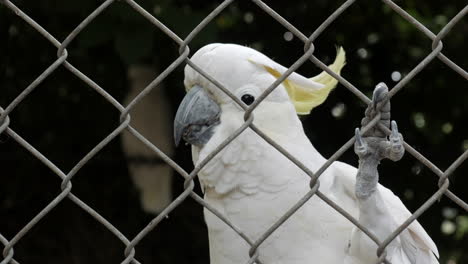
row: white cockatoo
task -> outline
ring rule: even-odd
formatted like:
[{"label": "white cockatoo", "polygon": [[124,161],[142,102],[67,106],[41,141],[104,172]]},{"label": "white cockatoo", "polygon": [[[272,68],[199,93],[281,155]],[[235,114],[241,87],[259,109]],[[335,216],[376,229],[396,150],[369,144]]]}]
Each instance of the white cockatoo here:
[{"label": "white cockatoo", "polygon": [[[198,175],[204,192],[204,199],[246,234],[254,242],[309,191],[310,177],[287,158],[248,127],[204,166]],[[257,248],[260,262],[267,264],[295,264],[318,263],[323,264],[362,263],[377,260],[375,244],[354,229],[354,225],[334,209],[314,195]],[[310,80],[294,72],[255,108],[253,124],[313,172],[317,170],[327,161],[313,146],[306,136],[297,114],[307,114],[315,107],[324,101],[337,82],[328,73],[324,72]],[[220,144],[244,123],[244,110],[223,92],[191,67],[186,65],[184,85],[188,92],[178,109],[174,123],[176,145],[182,139],[191,144],[194,165],[199,164]],[[220,83],[248,106],[264,91],[287,69],[254,49],[234,44],[210,44],[197,51],[190,60]],[[248,262],[250,246],[230,227],[205,208],[205,219],[208,227],[211,264],[238,264]],[[361,219],[359,208],[361,204],[356,197],[355,188],[357,169],[342,162],[334,162],[320,177],[320,191],[355,217]],[[387,259],[397,260],[392,254],[402,254],[401,261],[393,264],[410,263],[437,263],[437,247],[418,222],[414,222],[391,245],[391,251],[387,253]],[[389,219],[384,223],[393,223],[383,228],[392,230],[379,233],[379,226],[369,227],[381,241],[397,226],[411,215],[397,196],[379,184],[374,196],[382,210],[375,210],[379,219]],[[338,75],[345,62],[344,50],[339,49],[335,62],[329,66]]]}]

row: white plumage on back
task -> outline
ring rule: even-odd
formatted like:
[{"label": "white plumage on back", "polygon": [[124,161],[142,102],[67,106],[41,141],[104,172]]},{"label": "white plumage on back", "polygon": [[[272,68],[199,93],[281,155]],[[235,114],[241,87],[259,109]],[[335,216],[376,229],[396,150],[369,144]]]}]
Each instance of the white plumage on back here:
[{"label": "white plumage on back", "polygon": [[[217,209],[255,241],[309,191],[309,176],[249,128],[236,138],[204,167],[198,175],[205,192],[205,200]],[[259,248],[260,259],[265,263],[305,264],[310,263],[332,264],[345,263],[368,263],[362,261],[375,256],[376,246],[365,237],[348,249],[349,239],[360,234],[349,221],[314,195],[310,200],[273,233]],[[281,74],[286,69],[264,55],[250,48],[231,44],[212,44],[202,48],[192,57],[192,61],[239,98],[247,92],[256,98],[277,79],[272,69]],[[254,110],[254,124],[272,139],[315,173],[326,161],[305,136],[301,123],[296,114],[295,106],[290,100],[285,85],[289,85],[289,89],[299,82],[301,89],[310,88],[311,92],[323,90],[324,85],[294,73],[286,80],[291,83],[283,83]],[[209,141],[201,148],[192,146],[194,164],[199,163],[238,128],[244,123],[244,111],[231,99],[188,65],[185,69],[185,85],[188,90],[195,85],[202,86],[221,107],[220,122]],[[249,246],[243,239],[209,211],[204,210],[209,234],[211,264],[247,263]],[[387,253],[393,264],[414,263],[438,263],[433,254],[438,255],[436,246],[418,222],[414,223],[388,247]],[[354,195],[356,168],[340,162],[334,162],[320,177],[320,191],[357,218],[358,204]],[[382,217],[388,225],[381,229],[381,234],[376,234],[382,241],[392,231],[411,215],[397,196],[383,186],[378,187],[384,214],[375,217]]]}]

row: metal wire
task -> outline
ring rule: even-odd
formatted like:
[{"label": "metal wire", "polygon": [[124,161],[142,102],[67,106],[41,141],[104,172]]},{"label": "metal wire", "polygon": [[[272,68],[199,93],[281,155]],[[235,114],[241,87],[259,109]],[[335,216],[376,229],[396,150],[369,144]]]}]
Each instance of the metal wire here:
[{"label": "metal wire", "polygon": [[[107,0],[98,7],[75,28],[61,43],[58,40],[9,0],[0,0],[0,3],[16,14],[57,48],[57,59],[13,100],[5,109],[0,107],[0,134],[5,133],[33,155],[37,159],[43,163],[56,175],[62,179],[61,192],[43,209],[9,240],[0,234],[0,242],[4,245],[3,258],[0,264],[19,263],[14,257],[14,246],[46,215],[65,199],[69,199],[89,214],[119,239],[125,246],[122,263],[140,263],[135,257],[135,249],[139,242],[153,230],[168,214],[189,197],[210,211],[227,225],[251,246],[249,252],[250,260],[246,263],[261,263],[257,249],[268,237],[311,198],[315,195],[353,223],[372,239],[378,246],[376,254],[379,257],[377,263],[387,263],[385,249],[396,237],[443,195],[449,198],[467,212],[468,204],[454,194],[449,189],[449,177],[468,157],[468,149],[444,172],[405,141],[404,146],[406,151],[432,171],[439,179],[437,191],[402,224],[383,241],[379,241],[372,233],[350,214],[318,190],[320,184],[319,177],[331,164],[343,155],[354,143],[354,135],[314,173],[253,124],[254,117],[253,110],[295,70],[308,60],[335,78],[354,95],[368,105],[372,101],[345,78],[334,73],[314,55],[315,49],[313,43],[332,23],[354,4],[355,0],[347,0],[329,16],[311,35],[307,36],[261,0],[250,0],[304,43],[304,54],[291,65],[288,70],[266,89],[251,106],[247,106],[220,83],[195,64],[189,58],[189,44],[204,28],[208,24],[235,0],[226,0],[221,3],[183,39],[139,5],[134,0],[124,0],[129,6],[179,45],[180,56],[171,64],[126,106],[122,105],[95,82],[67,61],[68,55],[66,48],[77,36],[116,0]],[[251,129],[311,177],[310,190],[273,225],[255,241],[228,219],[194,192],[194,179],[203,167],[247,128]],[[178,67],[183,63],[188,64],[227,95],[245,110],[245,123],[221,144],[190,173],[185,171],[173,160],[130,125],[130,110],[136,104]],[[72,180],[75,174],[103,148],[113,140],[125,129],[153,151],[161,161],[167,163],[185,179],[184,191],[156,217],[132,239],[127,238],[114,226],[101,215],[72,193]],[[40,152],[9,127],[10,121],[9,115],[31,92],[60,66],[63,66],[95,90],[120,112],[120,124],[75,165],[68,173],[64,172]],[[443,46],[442,40],[459,21],[468,14],[468,4],[439,31],[436,35],[391,0],[381,0],[387,6],[432,40],[432,50],[427,56],[390,90],[389,97],[395,96],[420,72],[433,60],[437,58],[468,81],[468,73],[442,53]],[[364,132],[377,124],[381,115],[377,115],[362,131]],[[390,130],[384,127],[379,127],[389,135]]]}]

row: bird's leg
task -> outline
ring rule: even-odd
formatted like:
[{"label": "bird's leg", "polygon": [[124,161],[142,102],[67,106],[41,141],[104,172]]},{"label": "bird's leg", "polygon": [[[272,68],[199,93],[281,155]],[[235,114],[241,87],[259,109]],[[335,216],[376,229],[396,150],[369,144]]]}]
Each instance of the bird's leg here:
[{"label": "bird's leg", "polygon": [[379,159],[375,154],[374,156],[376,142],[378,142],[378,138],[374,138],[367,137],[365,140],[361,137],[359,128],[356,128],[355,133],[356,139],[354,149],[359,158],[359,167],[357,176],[356,181],[355,191],[357,199],[365,199],[369,197],[375,190],[378,180],[377,164],[379,163]]},{"label": "bird's leg", "polygon": [[[367,199],[373,192],[377,185],[379,176],[377,168],[381,160],[386,158],[396,162],[401,159],[404,153],[403,141],[403,137],[398,131],[397,125],[395,121],[390,122],[390,103],[388,97],[388,87],[383,83],[379,83],[376,87],[373,94],[372,100],[365,112],[365,116],[360,123],[364,126],[368,125],[376,116],[381,115],[377,125],[371,128],[361,136],[358,127],[355,131],[356,136],[355,147],[355,152],[359,158],[359,166],[357,175],[355,192],[358,199]],[[385,132],[379,128],[379,124],[385,127],[391,127],[392,131],[388,139]]]},{"label": "bird's leg", "polygon": [[377,165],[379,160],[373,153],[373,148],[375,143],[368,140],[363,140],[358,132],[356,138],[355,151],[359,158],[359,167],[356,179],[355,193],[357,198],[364,200],[368,198],[374,192],[377,185],[378,180],[378,176]]},{"label": "bird's leg", "polygon": [[[355,194],[358,199],[367,199],[375,191],[378,181],[379,176],[377,168],[382,158],[397,158],[401,145],[401,141],[399,141],[398,131],[390,136],[390,142],[387,141],[386,134],[379,129],[379,125],[376,125],[365,132],[361,138],[358,127],[355,132],[356,137],[355,148],[355,152],[359,158],[359,166],[356,181]],[[372,101],[365,112],[365,116],[361,122],[362,126],[368,125],[376,116],[380,115],[379,123],[388,127],[390,124],[390,103],[388,99],[388,88],[384,83],[380,83],[376,87],[373,94]]]},{"label": "bird's leg", "polygon": [[[388,94],[388,89],[385,84],[381,83],[375,88],[371,103],[365,111],[365,116],[361,121],[362,126],[368,125],[376,116],[380,115],[378,123],[361,135],[358,127],[355,131],[355,135],[356,139],[354,149],[359,158],[359,165],[356,177],[355,192],[359,207],[359,222],[366,227],[380,239],[383,239],[391,233],[393,227],[390,221],[389,213],[377,187],[379,178],[378,167],[381,160],[386,158],[395,161],[401,159],[404,153],[403,139],[398,129],[395,121],[390,122],[390,105]],[[351,236],[349,252],[349,256],[356,256],[364,254],[360,249],[364,249],[370,254],[369,247],[376,248],[375,244],[358,230]],[[388,138],[385,132],[378,128],[382,125],[386,127],[390,127],[390,123],[392,131]],[[371,258],[376,258],[376,255],[368,255]]]}]

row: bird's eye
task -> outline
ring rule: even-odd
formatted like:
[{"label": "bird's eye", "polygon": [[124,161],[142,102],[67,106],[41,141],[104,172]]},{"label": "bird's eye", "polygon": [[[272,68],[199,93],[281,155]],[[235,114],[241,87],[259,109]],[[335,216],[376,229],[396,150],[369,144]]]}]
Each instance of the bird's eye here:
[{"label": "bird's eye", "polygon": [[255,98],[255,97],[250,94],[245,94],[243,95],[242,95],[241,99],[246,105],[250,105],[254,102]]}]

